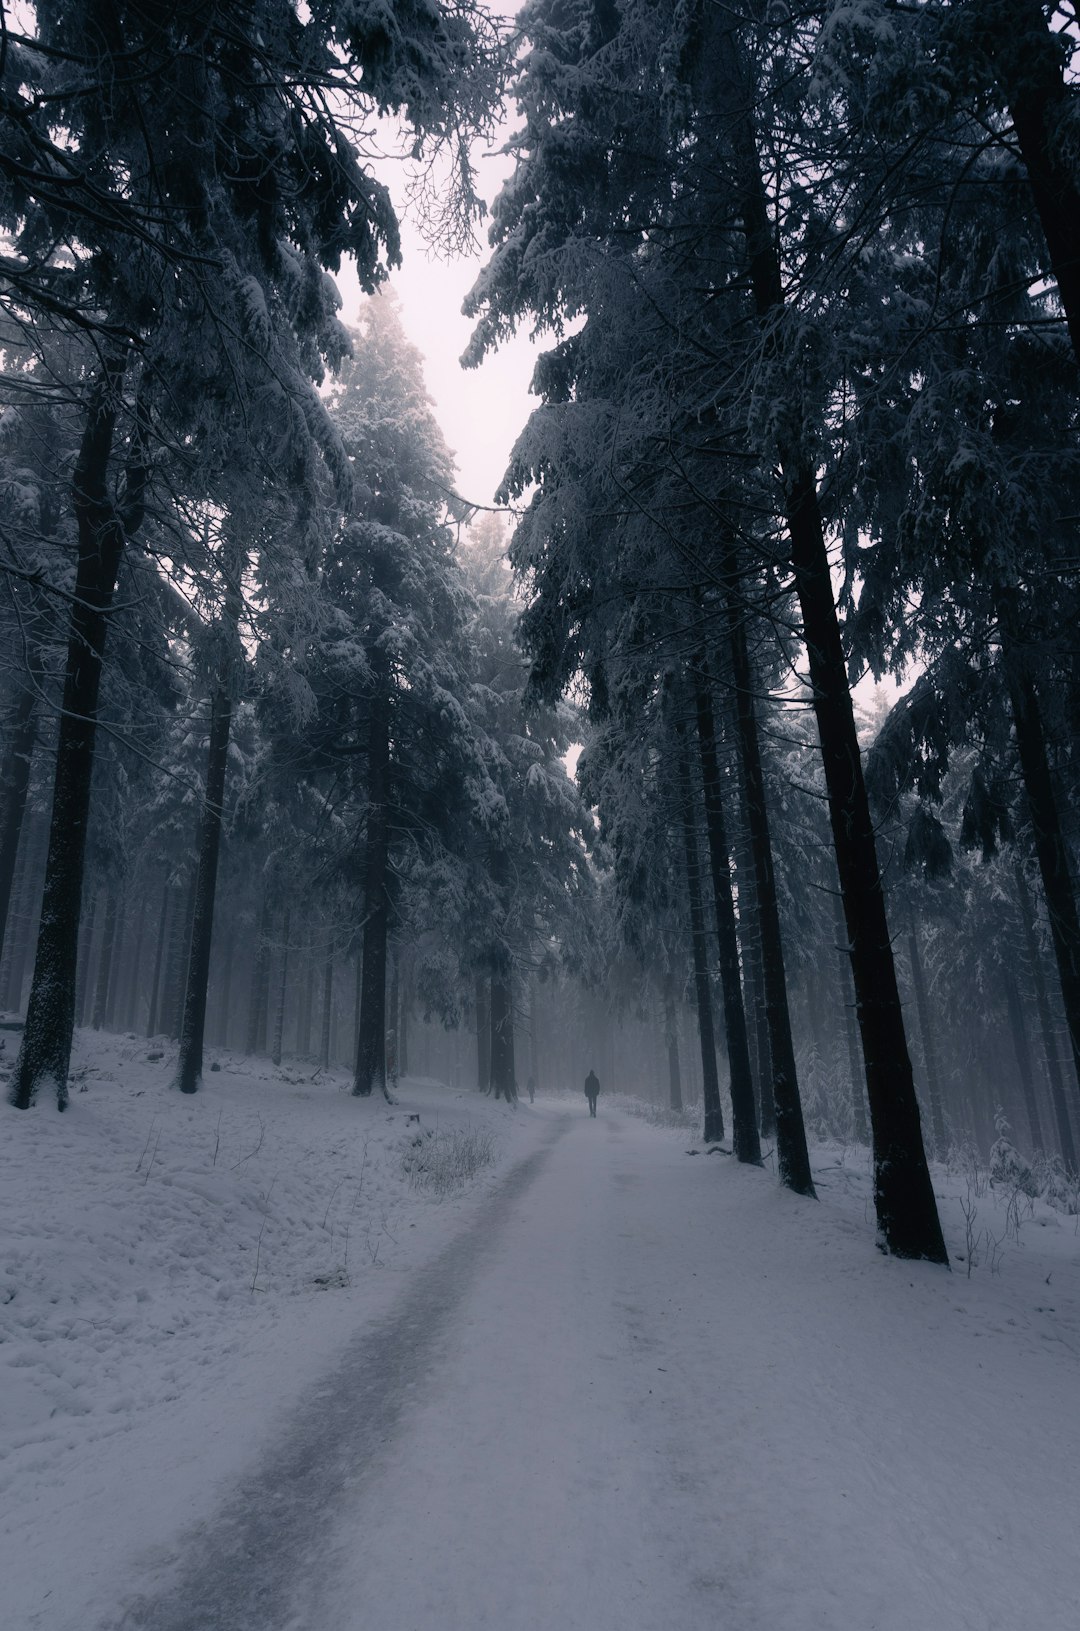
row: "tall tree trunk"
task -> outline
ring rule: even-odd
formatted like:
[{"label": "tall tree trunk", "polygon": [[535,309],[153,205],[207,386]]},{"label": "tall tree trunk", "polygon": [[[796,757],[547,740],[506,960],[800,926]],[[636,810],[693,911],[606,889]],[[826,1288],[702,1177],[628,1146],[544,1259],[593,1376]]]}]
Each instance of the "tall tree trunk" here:
[{"label": "tall tree trunk", "polygon": [[262,1052],[265,1046],[269,997],[271,951],[269,939],[270,911],[269,887],[264,879],[262,889],[257,935],[257,947],[253,967],[248,1011],[247,1054],[254,1055]]},{"label": "tall tree trunk", "polygon": [[157,1035],[160,1022],[160,1002],[165,953],[168,940],[170,908],[173,904],[173,893],[167,881],[163,885],[159,917],[154,966],[147,1015],[147,1037]]},{"label": "tall tree trunk", "polygon": [[851,974],[850,953],[846,938],[846,927],[840,895],[834,893],[832,897],[834,905],[834,925],[837,938],[837,949],[840,954],[840,1005],[844,1016],[845,1034],[849,1071],[854,1138],[858,1143],[865,1144],[867,1140],[867,1125],[863,1074],[859,1052]]},{"label": "tall tree trunk", "polygon": [[37,717],[34,692],[27,687],[19,693],[0,780],[0,948],[5,944],[15,869],[28,793],[37,729]]},{"label": "tall tree trunk", "polygon": [[1031,667],[1030,655],[1023,647],[1016,591],[1006,588],[997,592],[997,613],[1018,751],[1046,905],[1076,1077],[1080,1084],[1080,921],[1073,878],[1052,779],[1040,705]]},{"label": "tall tree trunk", "polygon": [[492,970],[490,992],[491,1041],[490,1050],[492,1084],[495,1098],[502,1096],[511,1104],[517,1098],[513,1001],[512,960],[508,948],[499,944],[492,951]]},{"label": "tall tree trunk", "polygon": [[235,951],[236,933],[231,926],[227,932],[220,956],[220,996],[216,1013],[215,1034],[218,1046],[227,1050],[229,1044],[231,1009],[231,990]]},{"label": "tall tree trunk", "polygon": [[413,978],[412,959],[410,955],[403,959],[398,1015],[398,1066],[401,1077],[407,1076],[410,1072],[409,1053],[409,1043],[410,1023],[413,1001]]},{"label": "tall tree trunk", "polygon": [[223,809],[233,708],[234,678],[241,662],[237,635],[242,603],[242,583],[248,555],[232,526],[226,536],[220,564],[224,595],[222,611],[215,632],[218,648],[216,680],[211,699],[206,775],[201,815],[196,878],[194,884],[190,944],[180,1033],[177,1084],[183,1093],[194,1093],[201,1083],[206,1025],[207,1005],[223,818]]},{"label": "tall tree trunk", "polygon": [[91,893],[84,927],[80,925],[78,931],[78,951],[76,967],[75,992],[75,1024],[81,1027],[85,1026],[90,981],[92,953],[98,897],[98,892],[95,888]]},{"label": "tall tree trunk", "polygon": [[61,718],[59,723],[48,857],[35,963],[21,1048],[12,1078],[11,1101],[17,1108],[29,1108],[42,1081],[54,1087],[59,1110],[68,1104],[68,1077],[75,1013],[76,963],[99,695],[109,613],[126,539],[141,523],[145,467],[133,460],[129,465],[124,510],[118,509],[109,492],[110,464],[126,361],[115,356],[107,358],[89,406],[74,475],[73,500],[79,542]]},{"label": "tall tree trunk", "polygon": [[716,747],[714,713],[706,675],[699,668],[694,677],[696,719],[718,941],[718,953],[729,1064],[733,1125],[733,1150],[739,1162],[761,1164],[761,1155],[742,989],[729,851],[720,772]]},{"label": "tall tree trunk", "polygon": [[1037,1152],[1045,1148],[1037,1101],[1031,1055],[1023,1006],[1014,976],[1007,966],[1002,967],[1002,977],[1010,1031],[1020,1084],[1020,1094],[1027,1118],[1032,1149]]},{"label": "tall tree trunk", "polygon": [[539,1091],[540,1086],[539,1065],[539,983],[534,973],[530,983],[529,1020],[530,1072],[534,1092]]},{"label": "tall tree trunk", "polygon": [[114,963],[119,905],[119,891],[114,885],[106,889],[106,904],[101,947],[99,957],[92,1015],[92,1025],[95,1030],[100,1030],[105,1026],[109,1003],[110,987],[114,977]]},{"label": "tall tree trunk", "polygon": [[180,1036],[190,950],[196,879],[192,876],[186,887],[178,888],[169,940],[165,979],[162,1000],[161,1026],[170,1039],[178,1040]]},{"label": "tall tree trunk", "polygon": [[323,969],[323,981],[321,1027],[320,1066],[324,1071],[329,1069],[331,1058],[331,1034],[332,1028],[334,964],[332,947],[328,946]]},{"label": "tall tree trunk", "polygon": [[368,811],[365,868],[365,908],[361,1010],[353,1094],[369,1096],[376,1088],[388,1099],[386,1075],[386,973],[389,902],[388,892],[390,761],[390,672],[387,654],[376,643],[369,652],[373,678],[368,744]]},{"label": "tall tree trunk", "polygon": [[1074,117],[1074,86],[1066,81],[1063,52],[1050,27],[1046,10],[1037,0],[979,0],[974,10],[981,26],[982,41],[991,57],[1007,104],[1049,250],[1051,264],[1076,357],[1080,363],[1080,183],[1064,135]]},{"label": "tall tree trunk", "polygon": [[703,1135],[706,1143],[716,1143],[725,1136],[717,1068],[715,1038],[697,836],[693,815],[693,791],[686,745],[680,729],[677,739],[677,781],[689,908],[691,946],[702,1070],[704,1120]]},{"label": "tall tree trunk", "polygon": [[[752,859],[760,941],[778,1165],[781,1182],[799,1194],[814,1195],[794,1054],[764,777],[762,770],[745,626],[730,594],[724,597],[724,618],[735,703],[737,742]],[[726,563],[728,579],[734,584],[735,565],[733,553],[729,552]]]},{"label": "tall tree trunk", "polygon": [[288,975],[291,920],[291,909],[287,903],[284,909],[282,929],[282,949],[278,988],[278,998],[275,1010],[271,1055],[272,1062],[276,1067],[281,1065],[285,1012],[288,989]]},{"label": "tall tree trunk", "polygon": [[130,1032],[136,1030],[138,1022],[138,1006],[141,989],[142,967],[142,950],[145,938],[149,905],[147,894],[142,892],[140,899],[130,981],[128,988],[125,1027]]},{"label": "tall tree trunk", "polygon": [[[883,1244],[893,1255],[948,1263],[925,1152],[860,753],[813,466],[799,440],[781,428],[778,443],[795,588],[800,608],[852,964],[873,1134],[875,1208]],[[744,63],[731,63],[736,95],[746,97],[730,128],[740,179],[748,272],[762,333],[766,363],[779,362],[779,321],[785,300],[776,236],[769,214]],[[788,384],[788,423],[798,423],[801,410]]]},{"label": "tall tree trunk", "polygon": [[663,992],[664,1018],[664,1033],[668,1067],[669,1103],[673,1111],[679,1112],[683,1109],[677,1019],[673,991],[673,978],[669,971],[664,977]]},{"label": "tall tree trunk", "polygon": [[1036,932],[1033,903],[1021,863],[1017,862],[1014,869],[1021,923],[1043,1043],[1046,1070],[1062,1159],[1070,1172],[1077,1172],[1077,1157],[1062,1074],[1055,1041],[1040,949]]},{"label": "tall tree trunk", "polygon": [[491,1030],[488,980],[484,974],[476,974],[474,985],[474,998],[477,1050],[477,1086],[482,1093],[487,1094],[491,1089],[491,1055],[490,1050]]},{"label": "tall tree trunk", "polygon": [[399,1054],[398,1050],[401,990],[400,965],[400,949],[395,943],[390,959],[390,973],[386,1027],[388,1055],[387,1060],[387,1070],[391,1080],[396,1081],[399,1075]]},{"label": "tall tree trunk", "polygon": [[757,898],[745,787],[741,756],[736,754],[736,765],[739,802],[739,818],[736,830],[736,873],[738,893],[739,942],[742,953],[745,1003],[751,1023],[748,1031],[757,1092],[760,1134],[766,1137],[775,1137],[776,1130],[768,1015],[763,978],[763,960],[760,911]]},{"label": "tall tree trunk", "polygon": [[908,925],[908,950],[921,1040],[927,1092],[930,1104],[933,1135],[939,1157],[943,1157],[947,1151],[948,1143],[944,1117],[938,1064],[925,977],[914,916],[910,915]]}]

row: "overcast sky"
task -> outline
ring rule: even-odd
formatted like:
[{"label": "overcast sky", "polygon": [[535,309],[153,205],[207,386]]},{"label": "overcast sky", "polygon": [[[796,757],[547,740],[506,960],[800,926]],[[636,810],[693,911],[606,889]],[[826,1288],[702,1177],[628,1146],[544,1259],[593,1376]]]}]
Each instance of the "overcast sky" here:
[{"label": "overcast sky", "polygon": [[[489,506],[507,465],[511,449],[534,403],[527,390],[538,350],[525,338],[517,337],[477,369],[463,370],[458,361],[470,338],[472,323],[461,315],[461,306],[488,254],[485,223],[481,230],[483,241],[473,256],[449,261],[432,256],[415,224],[402,209],[403,176],[401,165],[389,160],[375,164],[402,215],[403,267],[391,279],[402,305],[402,316],[406,331],[425,358],[425,378],[444,434],[458,466],[458,492],[470,501]],[[489,206],[511,165],[506,156],[473,152],[480,176],[479,189]],[[355,321],[360,297],[355,277],[346,271],[339,279],[346,321]]]}]

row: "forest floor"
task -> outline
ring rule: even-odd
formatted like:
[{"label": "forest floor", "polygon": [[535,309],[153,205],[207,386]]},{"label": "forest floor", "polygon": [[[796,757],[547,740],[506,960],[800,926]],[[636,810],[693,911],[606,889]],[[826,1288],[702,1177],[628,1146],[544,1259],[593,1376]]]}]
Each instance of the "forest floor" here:
[{"label": "forest floor", "polygon": [[816,1150],[819,1204],[785,1194],[769,1178],[602,1098],[595,1123],[576,1094],[510,1109],[431,1082],[402,1082],[395,1105],[351,1099],[342,1076],[226,1055],[194,1100],[168,1092],[173,1053],[135,1038],[80,1036],[71,1111],[4,1112],[0,1160],[0,1619],[15,1631],[445,1631],[911,1631],[1075,1630],[1080,1581],[1075,1512],[1080,1366],[1080,1247],[1076,1219],[989,1187],[977,1172],[936,1172],[954,1271],[885,1259],[875,1250],[866,1151]]}]

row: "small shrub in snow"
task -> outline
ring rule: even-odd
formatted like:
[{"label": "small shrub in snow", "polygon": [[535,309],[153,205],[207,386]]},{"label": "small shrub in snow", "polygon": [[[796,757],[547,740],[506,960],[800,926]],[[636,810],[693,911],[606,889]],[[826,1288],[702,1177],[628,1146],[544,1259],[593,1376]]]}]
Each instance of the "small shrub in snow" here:
[{"label": "small shrub in snow", "polygon": [[1039,1192],[1031,1166],[1015,1147],[1008,1138],[1009,1124],[1000,1111],[995,1118],[995,1127],[999,1135],[990,1151],[989,1170],[991,1183],[1011,1191],[1020,1191],[1030,1198],[1036,1197]]},{"label": "small shrub in snow", "polygon": [[472,1126],[447,1132],[429,1129],[417,1133],[412,1137],[403,1153],[402,1168],[414,1188],[442,1197],[461,1189],[474,1179],[480,1171],[494,1163],[496,1154],[494,1135],[490,1130]]}]

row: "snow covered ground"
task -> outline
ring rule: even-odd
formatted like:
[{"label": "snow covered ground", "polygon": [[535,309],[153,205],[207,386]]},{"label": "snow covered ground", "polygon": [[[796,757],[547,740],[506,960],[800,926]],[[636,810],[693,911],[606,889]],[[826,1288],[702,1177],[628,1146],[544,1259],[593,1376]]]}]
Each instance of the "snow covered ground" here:
[{"label": "snow covered ground", "polygon": [[[778,1630],[933,1631],[1076,1630],[1080,1587],[1074,1499],[1080,1431],[1080,1245],[1076,1219],[988,1186],[984,1172],[938,1172],[954,1272],[885,1260],[875,1250],[865,1151],[818,1150],[819,1205],[782,1193],[770,1179],[602,1099],[597,1123],[573,1095],[510,1110],[467,1092],[407,1081],[395,1106],[351,1099],[343,1078],[226,1055],[194,1100],[168,1092],[173,1056],[133,1037],[80,1037],[71,1113],[4,1111],[0,1156],[0,1623],[14,1631],[90,1631],[96,1626],[249,1631],[542,1631]],[[495,1157],[459,1189],[439,1182],[436,1162],[456,1151]]]}]

